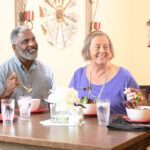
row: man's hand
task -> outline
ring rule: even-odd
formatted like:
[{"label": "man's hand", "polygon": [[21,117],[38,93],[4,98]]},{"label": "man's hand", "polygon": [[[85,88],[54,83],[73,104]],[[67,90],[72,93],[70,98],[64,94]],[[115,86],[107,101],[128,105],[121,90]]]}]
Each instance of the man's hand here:
[{"label": "man's hand", "polygon": [[1,97],[4,98],[9,98],[13,93],[16,87],[18,87],[20,84],[17,76],[15,72],[7,78],[6,85],[6,89]]}]

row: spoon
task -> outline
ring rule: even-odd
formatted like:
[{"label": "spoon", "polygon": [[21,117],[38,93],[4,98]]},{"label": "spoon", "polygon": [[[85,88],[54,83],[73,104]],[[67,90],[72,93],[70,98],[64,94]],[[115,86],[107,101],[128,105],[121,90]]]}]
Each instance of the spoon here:
[{"label": "spoon", "polygon": [[29,88],[26,86],[21,82],[20,82],[24,89],[27,90],[28,93],[31,93],[33,89],[31,88]]}]

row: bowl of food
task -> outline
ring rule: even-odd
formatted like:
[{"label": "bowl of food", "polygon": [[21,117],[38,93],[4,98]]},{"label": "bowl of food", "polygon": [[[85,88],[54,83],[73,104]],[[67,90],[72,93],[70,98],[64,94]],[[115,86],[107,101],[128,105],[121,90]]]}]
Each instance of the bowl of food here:
[{"label": "bowl of food", "polygon": [[126,108],[127,114],[127,115],[130,120],[143,122],[148,121],[150,121],[150,106],[138,106],[137,108],[129,109],[131,108]]},{"label": "bowl of food", "polygon": [[83,108],[83,111],[84,115],[88,115],[86,116],[91,115],[96,115],[97,113],[96,103],[91,99],[86,96],[82,98],[81,101],[82,105],[86,108]]},{"label": "bowl of food", "polygon": [[85,107],[83,110],[84,115],[96,115],[97,114],[96,105],[95,103],[91,103],[89,104],[83,104]]},{"label": "bowl of food", "polygon": [[32,99],[31,104],[31,111],[35,111],[39,108],[40,104],[40,99]]}]

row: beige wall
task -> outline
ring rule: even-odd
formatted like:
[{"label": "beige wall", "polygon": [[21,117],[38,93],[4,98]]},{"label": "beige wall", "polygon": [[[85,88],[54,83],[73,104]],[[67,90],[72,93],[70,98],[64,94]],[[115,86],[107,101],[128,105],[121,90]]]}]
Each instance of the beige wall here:
[{"label": "beige wall", "polygon": [[[74,37],[73,35],[72,41],[73,39],[73,44],[68,47],[67,48],[62,50],[58,50],[47,43],[47,38],[43,34],[43,32],[40,26],[40,24],[42,21],[36,18],[35,17],[33,32],[35,33],[39,46],[39,52],[38,59],[39,59],[49,65],[52,69],[55,75],[56,86],[57,85],[59,85],[68,86],[74,71],[80,66],[84,66],[85,64],[81,56],[81,51],[80,53],[83,43],[83,42],[85,35],[85,1],[80,1],[77,5],[78,13],[80,16],[78,23],[77,22],[78,31]],[[6,0],[4,1],[3,2],[3,7],[1,4],[0,9],[1,13],[0,14],[3,21],[1,24],[0,32],[2,36],[0,38],[1,52],[0,59],[0,63],[12,56],[14,54],[12,49],[11,48],[10,37],[10,33],[11,31],[14,27],[14,1],[12,0]],[[34,7],[31,9],[36,9],[38,5],[38,3],[34,3]],[[3,56],[2,54],[3,51]]]},{"label": "beige wall", "polygon": [[99,5],[98,12],[96,16],[96,20],[100,20],[102,24],[101,29],[109,34],[112,40],[114,47],[116,56],[113,62],[126,68],[130,71],[138,82],[140,84],[149,85],[150,83],[150,60],[149,62],[150,54],[150,48],[147,48],[146,41],[147,43],[147,33],[146,22],[150,17],[150,0],[99,0]]},{"label": "beige wall", "polygon": [[[109,34],[112,40],[114,46],[115,52],[115,58],[112,60],[114,64],[120,65],[128,69],[132,73],[139,84],[143,84],[147,85],[150,84],[150,71],[149,66],[150,62],[148,61],[150,56],[150,50],[146,46],[147,39],[146,34],[146,27],[145,23],[150,16],[150,1],[148,0],[99,0],[99,4],[98,13],[96,16],[96,20],[100,20],[102,24],[101,29]],[[55,74],[56,85],[62,85],[67,86],[75,69],[86,64],[83,60],[81,56],[81,50],[83,42],[85,35],[85,1],[82,0],[78,1],[78,10],[80,17],[78,24],[78,31],[73,38],[73,44],[67,48],[63,50],[57,50],[53,47],[48,44],[44,35],[39,25],[39,21],[37,18],[34,23],[34,27],[33,31],[37,37],[37,40],[39,44],[39,59],[50,65]],[[14,54],[11,48],[10,38],[10,33],[14,26],[14,0],[5,0],[0,7],[1,26],[0,31],[1,34],[0,41],[1,48],[0,49],[1,54],[0,57],[0,63],[12,56]]]},{"label": "beige wall", "polygon": [[13,54],[13,50],[11,50],[10,39],[10,33],[12,29],[14,26],[14,4],[13,0],[9,1],[11,0],[6,0],[2,2],[0,6],[0,17],[1,21],[0,26],[0,63],[7,59]]}]

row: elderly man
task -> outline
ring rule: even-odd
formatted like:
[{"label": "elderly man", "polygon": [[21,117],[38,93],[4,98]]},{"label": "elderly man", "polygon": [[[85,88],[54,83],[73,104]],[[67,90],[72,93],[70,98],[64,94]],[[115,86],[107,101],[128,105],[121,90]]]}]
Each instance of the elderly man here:
[{"label": "elderly man", "polygon": [[[126,89],[124,93],[125,93],[126,96],[128,101],[135,101],[136,94],[137,95],[141,92],[137,89]],[[148,41],[147,46],[150,47],[150,20],[148,20],[146,24],[147,24],[148,30],[147,32],[148,36]],[[140,104],[149,105],[149,103],[145,97],[142,97],[142,101],[144,101]]]},{"label": "elderly man", "polygon": [[[32,98],[37,98],[41,99],[41,107],[45,107],[47,106],[44,100],[48,95],[49,89],[53,89],[55,88],[54,81],[54,77],[52,72],[50,68],[46,65],[36,59],[38,54],[38,45],[35,37],[31,30],[28,27],[24,26],[19,26],[14,29],[11,34],[11,39],[12,47],[15,53],[15,56],[11,58],[2,64],[0,66],[0,99],[4,99],[13,98],[17,100],[19,96],[32,96]],[[28,91],[23,85],[27,86],[29,89]],[[16,103],[15,101],[16,105],[17,107],[17,101]]]}]

